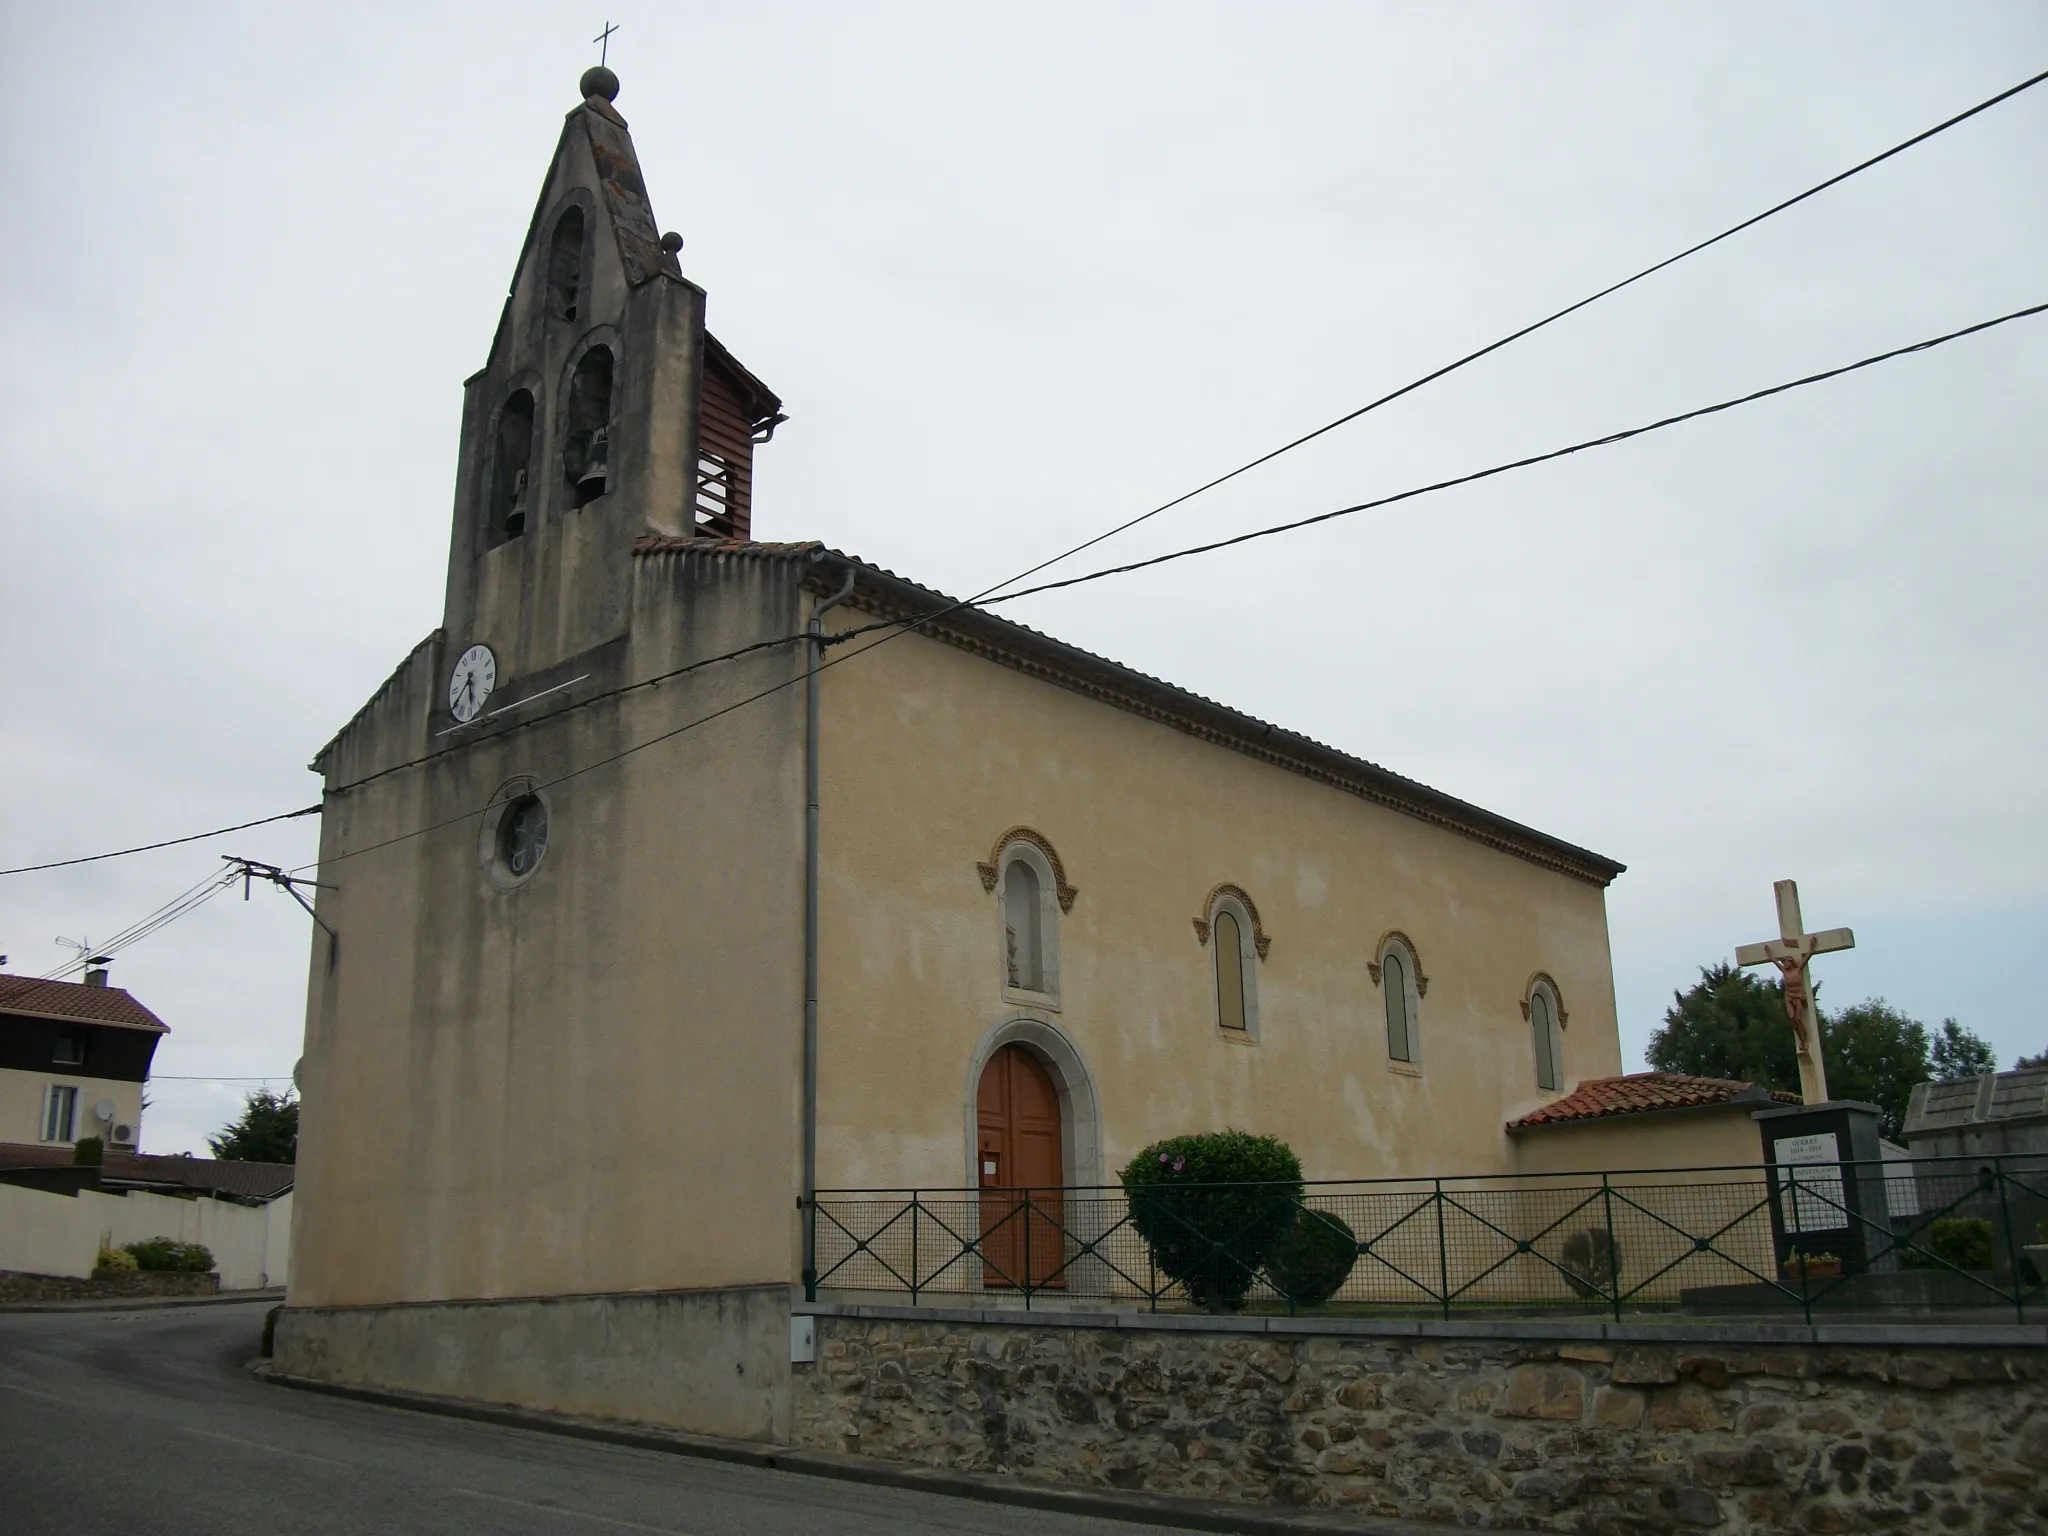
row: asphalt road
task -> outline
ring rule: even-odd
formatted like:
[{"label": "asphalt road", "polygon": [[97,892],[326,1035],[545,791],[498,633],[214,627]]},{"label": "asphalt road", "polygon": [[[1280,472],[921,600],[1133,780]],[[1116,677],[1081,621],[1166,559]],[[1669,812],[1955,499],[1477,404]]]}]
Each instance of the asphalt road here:
[{"label": "asphalt road", "polygon": [[0,1314],[0,1533],[9,1536],[279,1536],[283,1533],[504,1533],[508,1536],[601,1536],[622,1531],[684,1536],[1002,1532],[1007,1536],[1132,1536],[1159,1530],[619,1447],[367,1404],[267,1385],[243,1369],[257,1349],[261,1303],[131,1312]]}]

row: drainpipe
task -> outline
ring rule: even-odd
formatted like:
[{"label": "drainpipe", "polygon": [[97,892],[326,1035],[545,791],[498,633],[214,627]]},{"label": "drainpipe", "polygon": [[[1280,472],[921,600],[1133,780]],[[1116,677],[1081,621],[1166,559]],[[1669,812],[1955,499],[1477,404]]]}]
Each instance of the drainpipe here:
[{"label": "drainpipe", "polygon": [[823,615],[851,595],[855,581],[855,569],[848,567],[840,590],[811,609],[806,648],[806,786],[805,857],[803,1098],[802,1207],[804,1215],[802,1277],[806,1301],[815,1301],[817,1284],[814,1201],[816,1188],[819,964],[818,953],[820,864],[820,713],[818,669],[824,642]]}]

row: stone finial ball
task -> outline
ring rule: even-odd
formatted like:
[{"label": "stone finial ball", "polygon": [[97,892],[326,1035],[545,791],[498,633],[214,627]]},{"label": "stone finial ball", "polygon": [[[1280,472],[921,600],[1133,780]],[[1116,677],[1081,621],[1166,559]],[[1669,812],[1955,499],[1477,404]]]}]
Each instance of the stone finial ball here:
[{"label": "stone finial ball", "polygon": [[663,234],[660,239],[660,246],[666,252],[673,255],[681,250],[684,244],[683,237],[678,233],[671,231]]},{"label": "stone finial ball", "polygon": [[592,96],[598,96],[608,102],[615,100],[620,90],[620,83],[616,74],[607,67],[600,65],[587,69],[580,78],[579,87],[582,97],[586,99]]}]

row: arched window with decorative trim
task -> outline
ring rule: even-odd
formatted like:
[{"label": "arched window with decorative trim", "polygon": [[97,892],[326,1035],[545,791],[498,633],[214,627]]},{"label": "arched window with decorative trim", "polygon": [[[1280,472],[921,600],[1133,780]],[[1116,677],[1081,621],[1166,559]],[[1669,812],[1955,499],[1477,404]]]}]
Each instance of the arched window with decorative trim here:
[{"label": "arched window with decorative trim", "polygon": [[1008,830],[992,850],[988,860],[978,864],[984,889],[997,897],[1000,992],[1007,999],[1057,1011],[1060,991],[1059,936],[1061,914],[1070,908],[1076,894],[1048,840],[1031,829],[1019,827]]},{"label": "arched window with decorative trim", "polygon": [[1428,988],[1428,978],[1421,968],[1413,942],[1396,929],[1382,935],[1368,969],[1374,983],[1381,989],[1389,1062],[1401,1068],[1420,1068],[1420,1003]]},{"label": "arched window with decorative trim", "polygon": [[1205,902],[1203,914],[1193,921],[1198,941],[1211,949],[1216,1025],[1226,1038],[1257,1040],[1259,1027],[1259,1012],[1256,964],[1264,959],[1270,944],[1251,898],[1240,888],[1226,883],[1213,888]]},{"label": "arched window with decorative trim", "polygon": [[1560,1091],[1564,1085],[1563,1037],[1566,1017],[1555,983],[1546,975],[1540,973],[1531,980],[1523,1006],[1524,1017],[1530,1025],[1538,1088],[1544,1091]]}]

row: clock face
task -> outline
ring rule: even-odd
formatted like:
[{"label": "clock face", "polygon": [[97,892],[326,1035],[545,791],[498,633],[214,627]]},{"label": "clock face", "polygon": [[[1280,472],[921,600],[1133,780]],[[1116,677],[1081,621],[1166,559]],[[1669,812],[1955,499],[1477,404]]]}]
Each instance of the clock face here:
[{"label": "clock face", "polygon": [[487,646],[476,644],[468,648],[457,661],[449,683],[449,705],[454,718],[465,724],[476,717],[495,686],[496,668],[494,655]]}]

